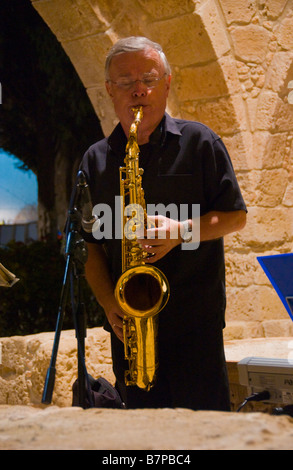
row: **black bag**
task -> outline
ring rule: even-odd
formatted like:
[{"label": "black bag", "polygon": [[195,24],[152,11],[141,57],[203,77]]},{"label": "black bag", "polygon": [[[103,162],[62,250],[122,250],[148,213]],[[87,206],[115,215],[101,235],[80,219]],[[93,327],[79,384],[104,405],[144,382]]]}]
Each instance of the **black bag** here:
[{"label": "black bag", "polygon": [[[125,405],[120,396],[116,388],[111,385],[107,380],[102,377],[96,380],[90,375],[87,375],[88,380],[86,380],[86,389],[85,408],[125,408]],[[80,406],[79,401],[79,391],[78,378],[72,386],[73,398],[72,402],[72,406]]]}]

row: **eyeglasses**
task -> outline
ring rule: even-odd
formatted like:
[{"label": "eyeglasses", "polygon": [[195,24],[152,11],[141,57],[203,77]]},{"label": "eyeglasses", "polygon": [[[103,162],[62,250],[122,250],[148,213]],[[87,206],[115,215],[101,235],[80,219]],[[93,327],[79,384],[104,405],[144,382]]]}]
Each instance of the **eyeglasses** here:
[{"label": "eyeglasses", "polygon": [[128,91],[132,89],[135,86],[136,82],[141,82],[147,89],[151,89],[156,87],[159,83],[167,74],[165,72],[162,77],[158,78],[153,76],[148,76],[140,80],[132,80],[124,79],[122,78],[116,81],[108,80],[107,81],[113,84],[119,88],[123,90]]}]

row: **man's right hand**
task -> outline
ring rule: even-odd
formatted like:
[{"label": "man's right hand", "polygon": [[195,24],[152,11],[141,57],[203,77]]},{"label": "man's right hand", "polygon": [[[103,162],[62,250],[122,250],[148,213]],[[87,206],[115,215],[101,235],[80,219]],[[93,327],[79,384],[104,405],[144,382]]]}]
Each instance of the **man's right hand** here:
[{"label": "man's right hand", "polygon": [[124,315],[123,314],[120,310],[118,306],[116,307],[118,308],[112,308],[105,312],[109,323],[113,331],[118,338],[119,339],[123,342],[124,341],[123,332],[123,319]]}]

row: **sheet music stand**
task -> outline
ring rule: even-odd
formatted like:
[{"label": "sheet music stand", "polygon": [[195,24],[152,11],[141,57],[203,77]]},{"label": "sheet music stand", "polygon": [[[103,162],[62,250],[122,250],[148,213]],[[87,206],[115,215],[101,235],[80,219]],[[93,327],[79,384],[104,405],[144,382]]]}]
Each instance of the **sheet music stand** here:
[{"label": "sheet music stand", "polygon": [[282,254],[263,256],[257,257],[257,259],[278,295],[283,304],[287,311],[292,321],[293,319],[293,253],[285,253],[287,254]]}]

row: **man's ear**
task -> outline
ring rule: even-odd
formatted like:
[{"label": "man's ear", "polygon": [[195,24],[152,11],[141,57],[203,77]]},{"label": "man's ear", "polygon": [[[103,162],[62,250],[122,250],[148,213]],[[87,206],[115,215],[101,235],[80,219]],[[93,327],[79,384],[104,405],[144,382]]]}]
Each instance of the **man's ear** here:
[{"label": "man's ear", "polygon": [[107,80],[105,83],[105,85],[106,89],[108,93],[108,94],[111,98],[111,100],[113,96],[112,93],[111,86]]}]

